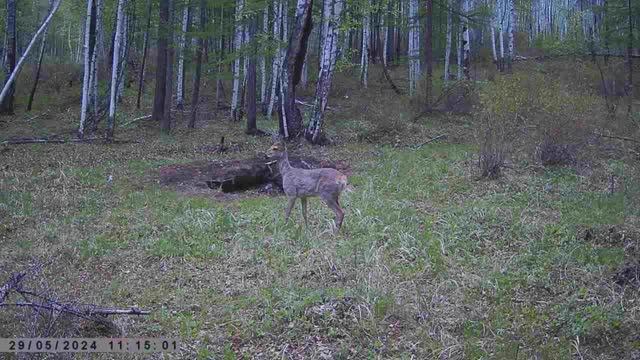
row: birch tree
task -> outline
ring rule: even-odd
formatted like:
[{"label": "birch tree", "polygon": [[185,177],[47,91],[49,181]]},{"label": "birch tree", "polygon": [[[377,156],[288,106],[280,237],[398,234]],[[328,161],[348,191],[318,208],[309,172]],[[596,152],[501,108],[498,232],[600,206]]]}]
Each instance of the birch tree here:
[{"label": "birch tree", "polygon": [[235,23],[234,46],[236,53],[233,65],[233,85],[231,105],[231,116],[234,121],[238,120],[238,109],[240,97],[240,92],[241,72],[240,63],[241,59],[240,54],[244,32],[244,28],[242,20],[242,13],[244,4],[244,0],[236,0],[235,13]]},{"label": "birch tree", "polygon": [[95,21],[95,8],[93,0],[87,0],[87,7],[85,23],[84,48],[84,64],[83,81],[81,106],[80,123],[78,133],[79,138],[83,138],[85,129],[90,98],[91,66],[92,53],[95,42],[95,31],[92,32],[92,25],[91,27],[92,20]]},{"label": "birch tree", "polygon": [[330,91],[333,74],[338,54],[338,41],[340,20],[343,6],[343,0],[323,0],[324,17],[322,26],[324,37],[322,51],[320,55],[320,68],[316,88],[314,104],[310,121],[305,131],[305,138],[312,143],[316,144],[322,141],[321,134],[325,110],[328,102],[328,96]]},{"label": "birch tree", "polygon": [[286,138],[296,137],[302,135],[303,129],[302,116],[295,103],[296,97],[296,87],[300,81],[302,68],[307,49],[308,40],[312,26],[312,11],[313,0],[297,0],[295,20],[287,51],[286,61],[283,67],[281,84],[282,104],[282,110],[280,114],[280,134]]},{"label": "birch tree", "polygon": [[198,47],[195,60],[196,64],[193,86],[192,103],[192,108],[188,128],[195,128],[199,103],[200,87],[202,67],[202,60],[205,49],[206,39],[202,34],[203,34],[206,28],[206,0],[200,0],[200,18],[199,23],[201,35],[200,35]]},{"label": "birch tree", "polygon": [[426,108],[430,109],[431,105],[432,89],[433,63],[433,51],[432,47],[433,29],[433,0],[426,0],[426,20],[425,43],[425,59],[426,63],[425,92],[425,96]]},{"label": "birch tree", "polygon": [[181,27],[181,31],[179,39],[178,50],[178,67],[177,80],[176,103],[176,108],[180,110],[184,110],[184,88],[185,54],[187,47],[186,35],[188,30],[190,14],[189,13],[189,6],[188,4],[183,8],[183,13]]},{"label": "birch tree", "polygon": [[48,14],[31,39],[18,61],[15,65],[12,72],[8,75],[4,85],[0,94],[0,104],[4,103],[13,90],[14,83],[32,48],[38,39],[48,27],[51,20],[58,9],[60,4],[60,0],[55,0]]},{"label": "birch tree", "polygon": [[16,67],[16,40],[16,6],[17,8],[16,0],[6,0],[6,34],[5,59],[4,63],[5,77],[5,82],[4,87],[7,88],[7,93],[0,102],[0,114],[5,115],[12,115],[14,112],[14,99],[15,85],[9,81],[11,75],[14,71]]},{"label": "birch tree", "polygon": [[462,72],[466,80],[470,79],[470,46],[469,23],[468,19],[469,9],[469,0],[462,0],[463,4],[463,8],[462,11],[463,15],[462,24],[462,60],[461,58]]},{"label": "birch tree", "polygon": [[409,32],[408,46],[409,68],[409,95],[411,96],[415,95],[417,82],[420,75],[420,58],[419,60],[420,53],[418,7],[418,0],[409,0],[408,18]]},{"label": "birch tree", "polygon": [[513,70],[512,69],[512,63],[514,58],[515,52],[515,47],[514,43],[515,39],[516,23],[516,19],[515,0],[509,0],[509,25],[508,30],[509,28],[508,35],[508,53],[507,66],[509,71]]},{"label": "birch tree", "polygon": [[125,34],[125,16],[124,12],[125,0],[118,0],[116,16],[117,17],[113,50],[110,93],[109,111],[107,121],[107,128],[106,137],[107,141],[111,141],[113,139],[115,124],[115,117],[117,104],[118,78],[120,71],[121,57],[122,55],[121,44],[126,36],[122,36]]},{"label": "birch tree", "polygon": [[[367,1],[367,6],[364,10],[362,29],[361,53],[360,70],[360,76],[361,84],[367,89],[368,76],[369,54],[369,48],[371,32],[371,21],[370,16],[371,8],[371,4],[370,0]],[[416,2],[417,4],[417,0],[413,0]]]},{"label": "birch tree", "polygon": [[[265,113],[267,102],[267,83],[268,79],[266,62],[267,64],[267,56],[263,53],[260,58],[260,70],[261,76],[260,101],[262,105],[263,111]],[[266,35],[269,31],[269,3],[267,3],[263,12],[262,33]]]},{"label": "birch tree", "polygon": [[[276,100],[278,96],[276,91],[280,80],[280,76],[282,65],[283,55],[283,51],[278,45],[274,58],[272,68],[272,77],[270,96],[267,112],[267,117],[271,119]],[[280,44],[281,36],[281,29],[284,17],[286,17],[286,11],[283,11],[283,4],[286,4],[285,0],[280,0],[274,4],[274,9],[275,17],[273,25],[273,39]]]},{"label": "birch tree", "polygon": [[449,80],[450,74],[449,75],[450,61],[451,50],[452,40],[452,35],[453,27],[452,18],[453,0],[448,0],[447,7],[447,18],[446,39],[445,52],[444,75],[444,81],[446,84]]}]

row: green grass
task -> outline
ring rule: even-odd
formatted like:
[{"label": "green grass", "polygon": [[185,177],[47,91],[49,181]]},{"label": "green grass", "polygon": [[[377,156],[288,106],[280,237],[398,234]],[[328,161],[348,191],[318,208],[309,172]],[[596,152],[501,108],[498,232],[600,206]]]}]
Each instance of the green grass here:
[{"label": "green grass", "polygon": [[[177,337],[189,345],[167,358],[250,358],[262,354],[266,359],[297,354],[309,358],[420,358],[565,359],[575,357],[578,349],[587,358],[627,358],[638,349],[637,287],[629,286],[623,291],[613,281],[617,272],[634,259],[638,228],[633,222],[639,191],[632,177],[633,163],[608,160],[588,176],[570,168],[505,170],[506,176],[496,181],[477,180],[476,147],[461,141],[444,141],[411,148],[449,124],[433,119],[407,125],[406,136],[396,147],[350,141],[376,125],[364,117],[345,118],[357,105],[346,102],[335,105],[347,110],[331,115],[329,133],[352,136],[349,141],[321,149],[303,145],[294,151],[348,162],[352,170],[349,180],[355,191],[344,193],[341,202],[347,213],[343,230],[335,236],[329,231],[333,214],[317,198],[309,201],[309,228],[304,227],[298,203],[288,224],[283,220],[286,198],[252,193],[234,197],[218,197],[214,192],[186,193],[158,184],[156,170],[164,165],[248,157],[268,147],[270,139],[243,136],[241,124],[216,123],[195,132],[179,130],[172,136],[158,136],[153,130],[132,126],[120,136],[145,139],[140,144],[42,146],[13,147],[0,155],[9,168],[0,168],[0,240],[3,246],[0,263],[19,270],[39,259],[55,259],[45,276],[60,297],[110,306],[137,306],[154,311],[150,316],[119,320],[130,336]],[[0,312],[0,336],[8,337],[25,330],[15,313]],[[198,147],[215,145],[223,133],[230,144],[242,144],[239,151],[222,154],[202,153]],[[616,173],[627,186],[612,194],[608,192],[606,175]],[[60,334],[82,336],[83,328],[59,328]],[[274,129],[278,122],[259,119],[259,128]]]}]

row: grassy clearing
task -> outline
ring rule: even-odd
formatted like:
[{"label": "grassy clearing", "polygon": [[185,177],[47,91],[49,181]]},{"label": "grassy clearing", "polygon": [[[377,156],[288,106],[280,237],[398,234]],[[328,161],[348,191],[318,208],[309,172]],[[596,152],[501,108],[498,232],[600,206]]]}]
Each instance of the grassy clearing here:
[{"label": "grassy clearing", "polygon": [[[346,193],[342,201],[347,213],[344,231],[335,236],[328,232],[332,213],[316,200],[310,201],[310,228],[304,229],[298,207],[290,224],[283,224],[284,197],[248,196],[222,203],[211,196],[186,196],[157,184],[152,172],[161,165],[198,160],[213,160],[249,156],[268,147],[269,139],[245,138],[239,124],[211,123],[193,133],[180,129],[171,137],[158,137],[154,130],[143,125],[120,131],[123,138],[142,137],[143,144],[99,145],[28,145],[0,150],[0,237],[3,247],[0,257],[0,279],[38,259],[53,259],[43,276],[60,296],[110,306],[134,305],[155,311],[148,317],[118,319],[117,324],[126,335],[180,337],[184,343],[179,353],[164,356],[170,358],[332,357],[337,358],[532,358],[561,359],[579,356],[603,359],[631,358],[640,352],[638,285],[614,281],[622,269],[637,262],[640,246],[632,162],[627,159],[603,161],[589,177],[570,168],[507,170],[504,178],[496,181],[477,180],[476,147],[461,139],[469,119],[443,117],[420,120],[403,128],[400,147],[392,136],[386,145],[347,141],[320,150],[303,145],[296,150],[351,163],[353,192]],[[330,131],[352,140],[359,138],[361,118],[345,119],[346,114],[331,114]],[[7,337],[26,330],[17,312],[4,311],[0,313],[0,336]],[[230,143],[241,144],[239,151],[219,156],[200,151],[202,145],[215,145],[223,133]],[[432,143],[415,150],[404,146],[446,131],[454,141]],[[607,174],[614,172],[624,186],[610,195]],[[95,331],[80,326],[59,329],[80,337]],[[357,100],[336,100],[336,106],[355,111]],[[261,120],[261,128],[272,128],[275,123]]]}]

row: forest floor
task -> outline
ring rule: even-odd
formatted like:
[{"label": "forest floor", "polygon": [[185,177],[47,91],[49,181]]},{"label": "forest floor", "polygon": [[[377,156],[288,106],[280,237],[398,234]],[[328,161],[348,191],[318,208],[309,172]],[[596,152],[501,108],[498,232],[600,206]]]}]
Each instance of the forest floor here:
[{"label": "forest floor", "polygon": [[[632,144],[615,139],[601,139],[608,151],[585,167],[542,167],[526,156],[514,156],[499,180],[479,180],[473,116],[443,114],[415,118],[415,109],[380,83],[367,88],[336,86],[326,130],[335,143],[326,147],[291,146],[290,152],[347,163],[354,191],[342,195],[346,216],[343,230],[335,236],[329,231],[333,214],[318,200],[310,201],[309,228],[305,228],[297,208],[290,224],[284,224],[285,197],[250,193],[220,200],[214,190],[186,194],[158,184],[157,170],[164,165],[250,157],[269,148],[271,138],[245,136],[242,123],[230,123],[221,115],[201,114],[198,129],[189,132],[181,121],[171,136],[160,135],[156,126],[142,120],[117,129],[117,138],[128,143],[6,145],[0,151],[0,284],[11,274],[41,261],[48,264],[30,283],[36,289],[50,289],[59,299],[117,307],[135,306],[152,311],[151,315],[115,317],[114,321],[125,337],[180,337],[181,349],[162,358],[280,358],[563,359],[640,359],[640,225],[638,207],[637,160]],[[0,124],[2,137],[44,135],[76,127],[77,105],[35,111],[33,115],[19,113]],[[0,338],[37,332],[25,310],[0,310]],[[85,322],[58,321],[54,335],[89,337],[116,335]],[[222,155],[211,151],[223,135],[231,149]],[[123,124],[145,112],[128,111],[120,119]],[[276,122],[260,119],[261,129],[275,129]],[[447,137],[421,146],[426,141],[444,133]],[[123,358],[114,354],[99,354],[95,358]],[[51,115],[28,120],[46,111]]]}]

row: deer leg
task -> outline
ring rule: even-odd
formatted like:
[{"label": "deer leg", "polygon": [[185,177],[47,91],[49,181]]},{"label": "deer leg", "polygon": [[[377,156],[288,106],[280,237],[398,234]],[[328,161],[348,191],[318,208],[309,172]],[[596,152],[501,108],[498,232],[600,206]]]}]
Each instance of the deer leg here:
[{"label": "deer leg", "polygon": [[307,199],[306,197],[302,197],[301,200],[301,208],[303,217],[305,222],[305,226],[308,227],[307,212]]},{"label": "deer leg", "polygon": [[295,203],[296,197],[289,197],[288,199],[288,203],[285,212],[285,224],[287,223],[290,216],[291,211]]},{"label": "deer leg", "polygon": [[335,214],[336,232],[340,229],[343,221],[344,216],[344,212],[341,208],[338,201],[338,197],[337,196],[329,195],[330,196],[323,197],[323,199],[326,204],[334,213]]}]

